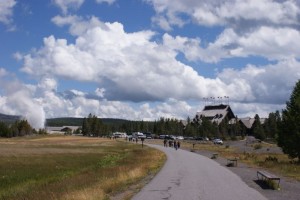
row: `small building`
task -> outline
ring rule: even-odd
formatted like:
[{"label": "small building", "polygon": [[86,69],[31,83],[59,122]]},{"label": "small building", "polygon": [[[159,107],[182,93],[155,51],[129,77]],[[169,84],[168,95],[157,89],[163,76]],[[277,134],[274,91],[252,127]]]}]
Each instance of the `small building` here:
[{"label": "small building", "polygon": [[47,133],[50,134],[65,134],[66,132],[71,133],[75,132],[78,128],[81,128],[81,126],[68,126],[52,127],[48,126],[45,128]]}]

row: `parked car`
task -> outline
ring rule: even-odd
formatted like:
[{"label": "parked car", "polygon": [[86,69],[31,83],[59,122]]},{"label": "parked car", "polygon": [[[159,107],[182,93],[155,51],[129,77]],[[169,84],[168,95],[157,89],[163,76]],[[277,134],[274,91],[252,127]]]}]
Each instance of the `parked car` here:
[{"label": "parked car", "polygon": [[185,139],[184,138],[183,136],[177,136],[176,139],[181,140]]},{"label": "parked car", "polygon": [[213,142],[215,144],[223,145],[223,141],[220,139],[214,139]]},{"label": "parked car", "polygon": [[165,138],[163,139],[171,140],[175,140],[177,138],[175,136],[171,135],[165,135]]},{"label": "parked car", "polygon": [[165,139],[165,135],[159,135],[159,139]]}]

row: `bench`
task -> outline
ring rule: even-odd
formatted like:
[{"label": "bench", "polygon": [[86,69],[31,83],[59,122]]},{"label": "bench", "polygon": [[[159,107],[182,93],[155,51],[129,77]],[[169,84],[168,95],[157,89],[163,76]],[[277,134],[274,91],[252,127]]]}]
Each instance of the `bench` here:
[{"label": "bench", "polygon": [[237,167],[237,158],[230,158],[232,159],[227,159],[227,166],[233,166]]},{"label": "bench", "polygon": [[213,154],[211,158],[212,159],[217,159],[218,157],[218,153],[213,153]]},{"label": "bench", "polygon": [[[265,171],[257,171],[257,176],[258,180],[269,181],[279,181],[277,182],[277,186],[278,190],[280,188],[279,186],[280,182],[280,178],[272,174]],[[274,189],[276,189],[275,187]]]}]

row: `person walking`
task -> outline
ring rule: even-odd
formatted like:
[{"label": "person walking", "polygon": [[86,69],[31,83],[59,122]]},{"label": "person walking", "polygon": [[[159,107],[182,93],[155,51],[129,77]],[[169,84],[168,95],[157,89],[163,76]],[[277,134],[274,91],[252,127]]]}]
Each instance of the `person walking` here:
[{"label": "person walking", "polygon": [[173,145],[173,143],[170,139],[169,141],[169,147],[172,147]]},{"label": "person walking", "polygon": [[164,143],[164,147],[167,147],[167,139],[165,138],[163,142]]},{"label": "person walking", "polygon": [[178,142],[174,141],[174,147],[177,151],[178,148],[177,143]]}]

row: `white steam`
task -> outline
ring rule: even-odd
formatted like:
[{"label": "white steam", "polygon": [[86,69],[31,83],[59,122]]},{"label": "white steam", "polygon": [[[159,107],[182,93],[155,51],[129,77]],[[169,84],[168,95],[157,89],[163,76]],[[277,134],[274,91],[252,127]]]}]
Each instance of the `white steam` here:
[{"label": "white steam", "polygon": [[35,88],[31,86],[25,85],[15,80],[9,80],[4,78],[0,76],[0,84],[2,87],[0,92],[4,93],[4,96],[1,96],[1,93],[0,94],[0,113],[22,116],[24,119],[28,120],[29,124],[35,129],[44,128],[45,120],[45,113],[43,107],[37,98],[34,98]]},{"label": "white steam", "polygon": [[34,99],[31,97],[29,92],[25,90],[19,91],[17,91],[13,94],[7,97],[7,105],[13,109],[14,110],[14,114],[18,115],[22,115],[22,117],[26,119],[32,127],[36,129],[43,128],[44,128],[45,120],[45,113],[42,106]]}]

